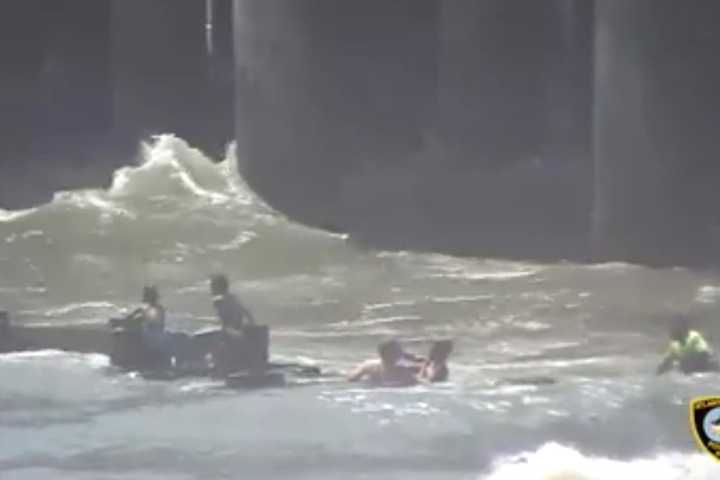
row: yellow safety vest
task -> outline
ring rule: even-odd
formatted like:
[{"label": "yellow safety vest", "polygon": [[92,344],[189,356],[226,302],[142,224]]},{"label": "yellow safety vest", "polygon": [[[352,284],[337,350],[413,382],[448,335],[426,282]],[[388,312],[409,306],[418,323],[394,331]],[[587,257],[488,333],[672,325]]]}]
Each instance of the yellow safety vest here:
[{"label": "yellow safety vest", "polygon": [[691,329],[683,342],[675,341],[672,342],[670,348],[670,353],[674,358],[678,359],[689,354],[710,353],[710,347],[706,341],[699,332]]}]

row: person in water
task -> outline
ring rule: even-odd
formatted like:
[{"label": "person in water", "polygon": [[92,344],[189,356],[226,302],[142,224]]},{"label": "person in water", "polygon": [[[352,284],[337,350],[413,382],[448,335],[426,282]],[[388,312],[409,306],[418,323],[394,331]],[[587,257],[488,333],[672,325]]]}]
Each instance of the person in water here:
[{"label": "person in water", "polygon": [[402,362],[409,357],[404,351],[400,343],[395,340],[382,342],[378,347],[379,360],[368,360],[357,367],[355,371],[350,374],[348,378],[349,382],[367,381],[373,384],[383,386],[409,386],[417,383],[417,367],[411,363],[409,364]]},{"label": "person in water", "polygon": [[222,334],[213,354],[214,370],[222,376],[235,370],[247,367],[251,357],[247,338],[244,331],[245,327],[255,324],[254,316],[238,299],[229,289],[229,281],[225,275],[219,274],[212,276],[210,280],[210,289],[214,308],[221,324]]},{"label": "person in water", "polygon": [[451,340],[441,340],[433,343],[427,359],[422,365],[418,374],[418,379],[423,382],[435,383],[438,382],[446,382],[449,377],[449,369],[447,364],[447,360],[453,349],[453,344]]},{"label": "person in water", "polygon": [[668,351],[657,369],[657,374],[662,374],[674,368],[677,368],[684,373],[705,372],[719,369],[713,357],[712,351],[708,343],[698,331],[690,328],[690,323],[687,317],[677,317],[673,323],[670,330],[670,336],[671,342]]},{"label": "person in water", "polygon": [[251,312],[246,308],[242,304],[233,293],[229,292],[229,283],[228,279],[225,275],[219,274],[211,276],[210,283],[210,289],[213,300],[213,305],[222,327],[223,331],[227,332],[230,330],[241,331],[244,326],[255,324],[255,320]]},{"label": "person in water", "polygon": [[171,346],[169,336],[165,329],[165,309],[159,302],[159,294],[157,288],[153,286],[145,286],[142,292],[142,305],[130,314],[126,320],[139,322],[142,335],[143,342],[148,349],[153,353],[170,355]]}]

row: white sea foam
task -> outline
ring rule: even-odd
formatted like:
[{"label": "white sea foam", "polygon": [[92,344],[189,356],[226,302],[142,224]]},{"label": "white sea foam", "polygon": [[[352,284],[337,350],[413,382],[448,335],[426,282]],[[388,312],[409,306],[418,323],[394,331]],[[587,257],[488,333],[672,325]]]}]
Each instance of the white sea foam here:
[{"label": "white sea foam", "polygon": [[619,460],[586,455],[572,448],[554,443],[548,443],[535,452],[507,458],[497,462],[491,473],[480,477],[483,480],[605,480],[614,479],[691,480],[714,480],[720,477],[720,464],[703,454],[690,454],[672,453],[662,454],[652,457],[629,460]]}]

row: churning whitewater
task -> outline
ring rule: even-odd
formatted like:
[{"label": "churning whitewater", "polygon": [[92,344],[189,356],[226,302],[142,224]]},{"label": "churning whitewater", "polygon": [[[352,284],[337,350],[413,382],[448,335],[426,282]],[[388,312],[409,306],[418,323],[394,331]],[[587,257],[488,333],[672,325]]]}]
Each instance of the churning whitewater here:
[{"label": "churning whitewater", "polygon": [[[104,356],[45,351],[0,355],[0,476],[15,479],[373,478],[392,479],[565,479],[650,478],[654,480],[717,479],[720,466],[696,449],[688,423],[688,400],[694,396],[718,394],[716,375],[655,377],[654,369],[666,345],[665,319],[675,311],[697,312],[710,339],[720,338],[716,301],[720,296],[720,279],[713,274],[680,269],[659,270],[623,264],[538,264],[453,257],[428,253],[367,251],[349,238],[297,225],[271,209],[249,189],[239,174],[233,152],[216,164],[178,138],[166,134],[144,146],[141,164],[117,170],[109,188],[58,193],[50,204],[23,211],[0,211],[0,308],[10,310],[16,323],[101,323],[136,304],[143,284],[156,284],[169,311],[168,327],[190,331],[213,323],[207,276],[220,271],[230,274],[235,288],[260,321],[271,326],[273,356],[310,362],[338,375],[372,354],[378,341],[395,336],[423,354],[432,338],[455,338],[450,384],[406,389],[371,389],[345,383],[332,376],[325,381],[265,391],[232,392],[209,380],[154,382],[115,372]],[[536,385],[515,381],[530,377],[550,377],[556,382]]]}]

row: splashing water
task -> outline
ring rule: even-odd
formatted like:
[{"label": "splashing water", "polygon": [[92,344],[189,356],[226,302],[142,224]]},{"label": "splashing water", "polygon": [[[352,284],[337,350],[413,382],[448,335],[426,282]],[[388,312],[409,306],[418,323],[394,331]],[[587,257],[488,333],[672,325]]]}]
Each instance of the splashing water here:
[{"label": "splashing water", "polygon": [[[118,169],[109,188],[57,193],[51,203],[23,211],[0,211],[0,302],[20,323],[100,323],[136,302],[143,284],[158,284],[171,328],[193,330],[213,321],[206,276],[219,270],[230,274],[234,289],[273,332],[273,354],[283,359],[312,361],[339,374],[373,353],[377,342],[392,335],[404,339],[408,348],[424,353],[429,339],[448,336],[456,340],[450,385],[379,391],[333,381],[276,391],[240,393],[224,391],[213,381],[150,382],[112,371],[104,358],[55,352],[0,356],[0,472],[9,478],[380,478],[585,479],[651,477],[662,480],[718,478],[720,466],[697,454],[687,425],[687,402],[692,396],[713,393],[714,377],[653,377],[652,372],[666,343],[664,320],[669,311],[697,311],[710,340],[720,339],[720,328],[715,320],[720,280],[712,274],[678,269],[656,270],[624,264],[536,264],[411,252],[364,251],[347,238],[298,225],[267,206],[240,177],[232,148],[224,161],[215,163],[177,137],[163,134],[144,146],[142,164]],[[544,386],[507,380],[547,376],[556,382]]]}]

